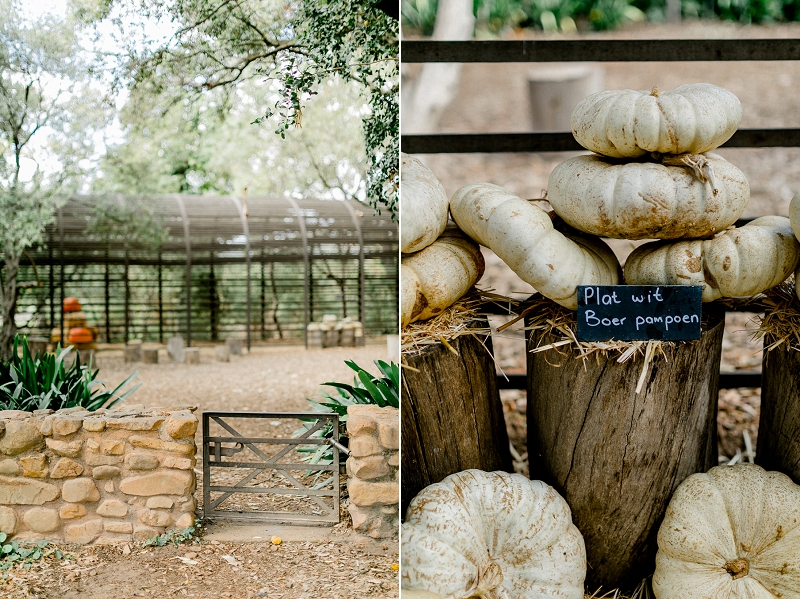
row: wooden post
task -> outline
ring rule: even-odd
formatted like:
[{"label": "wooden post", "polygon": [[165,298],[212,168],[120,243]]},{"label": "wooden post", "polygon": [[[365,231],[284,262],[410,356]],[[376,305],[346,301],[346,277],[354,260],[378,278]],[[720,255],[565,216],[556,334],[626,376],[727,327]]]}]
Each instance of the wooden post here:
[{"label": "wooden post", "polygon": [[[497,385],[490,335],[480,334],[461,336],[448,343],[459,355],[450,351],[442,344],[417,356],[407,357],[402,372],[402,405],[401,412],[402,466],[401,515],[418,491],[454,473],[472,468],[488,471],[500,470],[513,472],[507,433]],[[488,330],[487,320],[477,320],[475,325]]]},{"label": "wooden post", "polygon": [[[789,476],[796,483],[800,484],[800,378],[797,373],[800,372],[800,351],[786,347],[782,345],[770,351],[764,351],[762,373],[761,409],[755,462],[767,470],[777,470]],[[768,335],[764,341],[764,347],[768,346],[776,340]]]},{"label": "wooden post", "polygon": [[[656,534],[673,491],[690,474],[707,470],[717,463],[716,412],[724,313],[716,310],[704,314],[701,340],[676,345],[668,360],[655,357],[639,395],[635,392],[643,365],[642,357],[619,364],[614,354],[606,357],[598,354],[581,361],[565,349],[528,354],[528,444],[531,477],[552,485],[565,498],[573,511],[573,520],[585,539],[588,563],[587,584],[589,589],[630,591],[655,568]],[[528,341],[528,350],[549,342],[534,335]]]}]

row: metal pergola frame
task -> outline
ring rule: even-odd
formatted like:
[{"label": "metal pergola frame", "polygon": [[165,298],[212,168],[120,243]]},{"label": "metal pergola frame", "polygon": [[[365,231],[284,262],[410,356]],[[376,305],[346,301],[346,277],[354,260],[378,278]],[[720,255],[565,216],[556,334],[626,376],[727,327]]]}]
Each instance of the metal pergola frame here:
[{"label": "metal pergola frame", "polygon": [[[469,63],[525,62],[683,62],[710,61],[800,61],[800,39],[735,39],[696,40],[525,40],[503,41],[403,41],[401,58],[404,63],[454,62]],[[571,152],[583,150],[570,132],[546,132],[548,133],[408,135],[401,136],[401,147],[404,152],[414,154],[527,152]],[[800,147],[800,128],[746,129],[737,131],[721,148]],[[761,387],[761,372],[720,373],[720,388]],[[500,389],[526,389],[525,374],[499,375],[497,382]],[[745,302],[732,311],[752,312]],[[753,218],[737,220],[736,226],[741,226]],[[497,307],[495,314],[507,314]]]}]

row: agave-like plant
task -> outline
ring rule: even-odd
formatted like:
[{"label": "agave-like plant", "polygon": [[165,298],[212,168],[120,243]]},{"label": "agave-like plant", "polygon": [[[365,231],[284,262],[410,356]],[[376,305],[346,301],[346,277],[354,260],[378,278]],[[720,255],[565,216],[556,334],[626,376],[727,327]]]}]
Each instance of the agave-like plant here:
[{"label": "agave-like plant", "polygon": [[9,361],[0,363],[0,409],[11,409],[27,411],[50,408],[54,410],[79,406],[91,411],[104,407],[110,407],[123,400],[137,389],[137,385],[123,393],[120,392],[138,373],[132,374],[112,390],[103,389],[103,381],[95,380],[100,369],[92,370],[92,360],[87,364],[81,364],[79,352],[75,351],[75,358],[70,366],[65,366],[65,359],[73,349],[72,345],[63,350],[59,344],[54,354],[43,352],[32,355],[25,337],[15,336],[12,355]]},{"label": "agave-like plant", "polygon": [[[322,390],[323,400],[307,398],[313,411],[327,413],[334,412],[339,415],[340,435],[346,436],[347,407],[351,405],[360,404],[370,404],[382,407],[399,407],[400,373],[399,365],[393,362],[389,363],[379,360],[374,361],[382,376],[374,376],[353,361],[344,361],[356,374],[352,385],[338,382],[327,382],[322,385],[333,387],[337,392],[334,394]],[[305,454],[303,460],[313,464],[332,464],[332,448],[326,445],[311,447],[299,447],[298,451]],[[333,426],[330,422],[312,434],[310,438],[331,438],[333,434]],[[314,418],[304,419],[303,427],[295,431],[294,437],[298,437],[319,422]]]}]

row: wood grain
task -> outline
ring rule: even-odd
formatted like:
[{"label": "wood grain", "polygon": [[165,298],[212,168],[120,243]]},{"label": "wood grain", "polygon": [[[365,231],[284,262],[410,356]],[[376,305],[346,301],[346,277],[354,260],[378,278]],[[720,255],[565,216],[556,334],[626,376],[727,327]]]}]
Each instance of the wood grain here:
[{"label": "wood grain", "polygon": [[[401,513],[405,513],[407,505],[419,491],[451,474],[472,468],[488,471],[502,470],[513,473],[507,433],[497,385],[490,337],[484,334],[460,336],[449,343],[459,354],[454,354],[442,345],[404,361],[410,368],[402,368],[401,431],[402,462]],[[476,323],[478,327],[489,328],[485,319]]]},{"label": "wood grain", "polygon": [[[628,592],[654,570],[657,531],[673,491],[691,473],[708,470],[717,461],[716,421],[719,368],[724,320],[721,311],[704,315],[702,339],[677,345],[668,359],[655,358],[640,395],[635,392],[643,361],[641,357],[619,365],[615,357],[592,356],[585,360],[552,351],[528,355],[528,444],[531,478],[543,480],[557,489],[570,505],[575,523],[584,536],[588,561],[587,584],[590,591],[621,589]],[[529,348],[540,345],[538,336],[528,340]]]},{"label": "wood grain", "polygon": [[[766,469],[779,471],[789,476],[795,483],[800,484],[800,351],[785,348],[781,346],[771,351],[764,351],[762,374],[761,409],[755,462]],[[776,340],[767,336],[764,343],[765,348]]]}]

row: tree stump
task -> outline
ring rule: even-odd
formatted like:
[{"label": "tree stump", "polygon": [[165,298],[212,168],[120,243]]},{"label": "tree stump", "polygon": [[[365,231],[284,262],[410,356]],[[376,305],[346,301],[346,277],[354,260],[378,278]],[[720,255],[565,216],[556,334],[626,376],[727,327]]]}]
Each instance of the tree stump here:
[{"label": "tree stump", "polygon": [[[755,462],[767,470],[776,470],[788,475],[795,483],[800,484],[800,376],[800,351],[780,346],[770,351],[764,351],[762,370],[761,408]],[[768,335],[764,341],[764,347],[768,346],[776,340]]]},{"label": "tree stump", "polygon": [[141,351],[142,363],[157,364],[159,352],[158,348],[143,348]]},{"label": "tree stump", "polygon": [[[402,405],[401,414],[402,464],[401,516],[415,495],[426,486],[440,481],[450,474],[473,468],[488,471],[500,470],[513,472],[508,439],[496,378],[490,335],[479,333],[475,335],[463,335],[449,342],[457,356],[442,343],[421,354],[406,358],[402,372]],[[488,322],[484,319],[476,324],[484,330],[488,329]]]},{"label": "tree stump", "polygon": [[215,348],[217,360],[221,362],[230,362],[231,351],[229,345],[216,345]]},{"label": "tree stump", "polygon": [[184,350],[185,363],[190,364],[200,364],[200,348],[191,348],[191,347]]},{"label": "tree stump", "polygon": [[[704,314],[701,340],[675,345],[668,360],[656,356],[639,395],[635,391],[643,366],[642,357],[619,364],[616,356],[593,355],[582,361],[564,349],[528,355],[528,446],[531,478],[543,480],[561,493],[572,509],[574,522],[584,536],[588,561],[587,584],[590,592],[602,585],[603,591],[618,589],[630,591],[655,569],[656,535],[673,492],[688,475],[710,469],[717,461],[716,420],[720,355],[725,316],[721,311]],[[550,337],[542,340],[534,335],[528,341],[528,349],[554,341]]]}]

